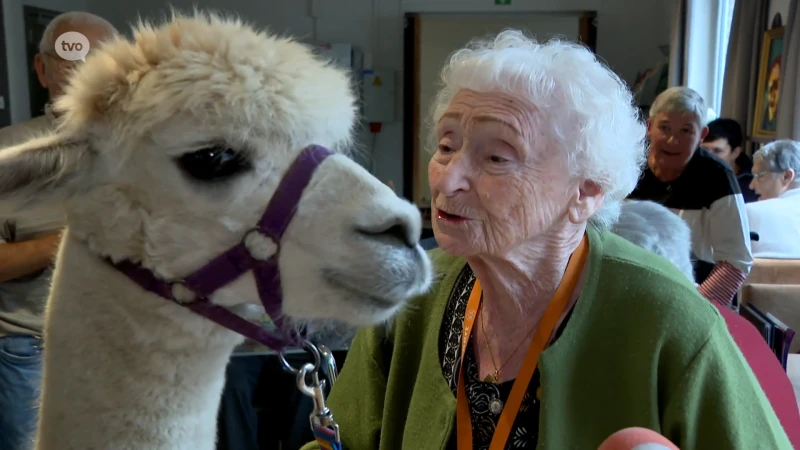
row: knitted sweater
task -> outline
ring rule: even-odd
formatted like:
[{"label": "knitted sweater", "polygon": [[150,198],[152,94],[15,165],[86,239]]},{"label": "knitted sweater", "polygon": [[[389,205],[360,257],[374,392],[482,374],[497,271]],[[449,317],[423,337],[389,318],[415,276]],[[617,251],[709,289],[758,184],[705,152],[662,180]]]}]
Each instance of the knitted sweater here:
[{"label": "knitted sweater", "polygon": [[[623,428],[637,426],[656,430],[684,450],[769,448],[775,450],[793,448],[753,374],[733,340],[720,314],[671,263],[609,232],[588,229],[590,247],[583,290],[561,337],[541,354],[539,366],[543,388],[538,449],[596,449],[605,438]],[[345,449],[353,450],[398,449],[443,450],[455,440],[456,400],[442,374],[438,353],[438,338],[444,312],[454,282],[466,262],[436,250],[430,252],[441,275],[439,284],[396,317],[391,328],[373,327],[358,332],[328,402],[340,429]],[[302,450],[318,448],[313,442]]]}]

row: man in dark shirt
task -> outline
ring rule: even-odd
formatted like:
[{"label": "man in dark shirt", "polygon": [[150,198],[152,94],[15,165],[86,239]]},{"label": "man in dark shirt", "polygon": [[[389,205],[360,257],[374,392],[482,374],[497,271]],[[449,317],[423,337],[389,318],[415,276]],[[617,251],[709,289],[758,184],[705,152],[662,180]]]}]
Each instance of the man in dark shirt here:
[{"label": "man in dark shirt", "polygon": [[704,123],[707,108],[701,96],[691,89],[684,87],[674,87],[665,91],[656,98],[649,112],[647,137],[650,143],[647,164],[641,179],[629,198],[640,200],[649,200],[662,204],[680,216],[690,226],[696,281],[703,296],[728,306],[749,272],[752,264],[748,218],[740,188],[731,168],[719,158],[699,146],[709,132]]},{"label": "man in dark shirt", "polygon": [[735,120],[727,118],[721,118],[712,121],[707,124],[709,131],[703,141],[702,146],[726,162],[731,168],[736,176],[745,203],[757,201],[758,197],[753,190],[749,187],[753,177],[752,172],[752,160],[743,152],[743,134],[741,125]]}]

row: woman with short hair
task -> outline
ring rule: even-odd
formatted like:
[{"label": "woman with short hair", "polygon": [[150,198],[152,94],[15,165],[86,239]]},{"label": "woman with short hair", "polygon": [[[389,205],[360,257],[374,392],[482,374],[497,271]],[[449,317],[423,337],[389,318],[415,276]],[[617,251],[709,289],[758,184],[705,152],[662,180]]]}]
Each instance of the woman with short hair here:
[{"label": "woman with short hair", "polygon": [[648,157],[643,176],[629,198],[640,200],[650,200],[664,205],[683,218],[692,231],[692,249],[695,268],[695,278],[703,295],[723,305],[729,305],[751,269],[752,263],[750,234],[744,200],[737,180],[731,168],[699,145],[709,132],[705,121],[707,108],[703,99],[697,92],[686,87],[673,87],[660,94],[652,104],[647,121]]},{"label": "woman with short hair", "polygon": [[442,70],[443,87],[437,97],[433,117],[435,150],[429,165],[433,229],[440,248],[430,252],[440,276],[430,292],[403,310],[388,326],[360,330],[329,398],[329,406],[339,424],[344,447],[351,450],[400,449],[593,449],[614,432],[634,425],[654,429],[684,449],[791,449],[790,443],[716,309],[674,265],[608,231],[619,215],[621,203],[635,186],[645,159],[644,128],[626,85],[585,47],[557,40],[540,43],[517,31],[507,31],[457,51]]},{"label": "woman with short hair", "polygon": [[779,140],[766,145],[754,154],[753,179],[751,186],[759,196],[759,201],[746,205],[751,230],[759,235],[759,240],[752,243],[753,256],[760,258],[800,259],[800,176],[800,142],[789,140]]}]

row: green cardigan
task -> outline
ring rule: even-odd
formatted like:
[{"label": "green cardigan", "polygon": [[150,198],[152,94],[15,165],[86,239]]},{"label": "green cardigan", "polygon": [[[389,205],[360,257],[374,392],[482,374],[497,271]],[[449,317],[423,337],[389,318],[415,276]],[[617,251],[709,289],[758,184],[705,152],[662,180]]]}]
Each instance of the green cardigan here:
[{"label": "green cardigan", "polygon": [[[609,232],[588,229],[590,246],[585,283],[572,315],[559,339],[540,356],[542,391],[538,449],[596,449],[605,438],[622,428],[638,426],[658,431],[684,450],[789,449],[793,448],[753,374],[727,330],[726,323],[716,310],[677,269],[664,259],[638,247]],[[451,290],[466,262],[433,249],[430,254],[442,276],[431,292],[400,312],[390,329],[379,327],[362,329],[357,335],[327,403],[340,427],[344,448],[351,450],[444,450],[454,434],[456,422],[456,401],[442,373],[438,349],[440,327]],[[317,443],[308,443],[302,450],[318,448]]]}]

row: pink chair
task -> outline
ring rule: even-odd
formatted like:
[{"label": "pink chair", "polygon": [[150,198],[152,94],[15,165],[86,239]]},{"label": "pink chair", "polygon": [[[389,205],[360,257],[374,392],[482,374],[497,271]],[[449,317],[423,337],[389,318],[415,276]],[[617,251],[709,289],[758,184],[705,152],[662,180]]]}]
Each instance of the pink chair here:
[{"label": "pink chair", "polygon": [[730,333],[753,371],[794,447],[800,450],[800,413],[792,384],[777,358],[765,341],[763,337],[751,323],[731,310],[712,301],[726,321]]}]

